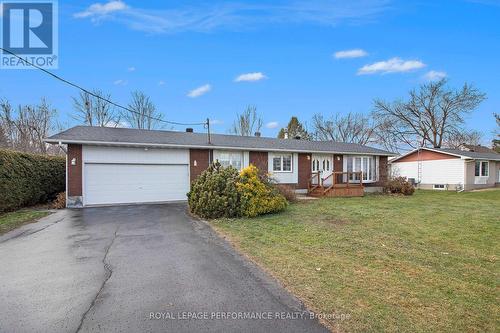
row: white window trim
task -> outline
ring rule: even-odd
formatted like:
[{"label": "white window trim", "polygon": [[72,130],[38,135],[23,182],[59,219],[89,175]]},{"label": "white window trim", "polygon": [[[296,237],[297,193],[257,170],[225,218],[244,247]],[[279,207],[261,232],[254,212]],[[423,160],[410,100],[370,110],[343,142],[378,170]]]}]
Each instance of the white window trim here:
[{"label": "white window trim", "polygon": [[[343,172],[347,172],[351,170],[347,170],[347,159],[351,158],[360,157],[361,159],[361,170],[363,170],[363,158],[367,158],[371,159],[375,166],[374,169],[375,175],[374,173],[374,178],[369,180],[363,180],[363,183],[376,183],[379,179],[379,156],[367,155],[344,155],[343,158]],[[351,180],[349,181],[355,183],[360,182],[356,180]],[[355,162],[353,161],[353,167],[354,169],[354,164]]]},{"label": "white window trim", "polygon": [[[272,163],[271,168],[273,173],[293,173],[294,166],[293,159],[294,161],[294,157],[293,154],[273,154],[271,160]],[[284,156],[289,156],[290,158],[290,170],[283,170],[283,157],[286,157]],[[280,170],[274,170],[274,158],[280,158]]]},{"label": "white window trim", "polygon": [[214,160],[220,162],[220,155],[223,154],[228,154],[229,156],[229,165],[235,167],[232,165],[233,157],[237,155],[240,157],[240,167],[239,171],[243,169],[244,167],[244,156],[243,152],[239,151],[232,151],[216,150],[218,151],[214,151]]},{"label": "white window trim", "polygon": [[[474,173],[475,177],[480,178],[489,178],[489,170],[490,164],[489,166],[489,161],[485,160],[476,160],[476,164],[477,163],[479,162],[479,166],[480,166],[479,170],[479,174],[480,175],[476,176],[475,171],[475,164],[474,167]],[[486,163],[487,167],[486,166],[487,175],[485,176],[482,175],[483,167],[483,163]]]}]

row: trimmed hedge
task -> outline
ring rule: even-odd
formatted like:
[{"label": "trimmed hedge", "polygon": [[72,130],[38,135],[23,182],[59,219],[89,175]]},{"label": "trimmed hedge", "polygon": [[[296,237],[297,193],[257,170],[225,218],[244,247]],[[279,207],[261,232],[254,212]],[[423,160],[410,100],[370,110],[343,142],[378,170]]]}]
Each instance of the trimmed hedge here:
[{"label": "trimmed hedge", "polygon": [[46,202],[55,198],[59,192],[65,191],[65,157],[60,157],[32,154],[8,150],[0,149],[0,213],[17,209],[22,207],[36,204]]}]

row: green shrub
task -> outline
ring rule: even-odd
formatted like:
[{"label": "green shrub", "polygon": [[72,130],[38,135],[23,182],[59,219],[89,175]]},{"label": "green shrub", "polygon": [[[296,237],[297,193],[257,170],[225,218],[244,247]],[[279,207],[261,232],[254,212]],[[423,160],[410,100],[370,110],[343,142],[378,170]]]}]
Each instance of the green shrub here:
[{"label": "green shrub", "polygon": [[414,193],[415,189],[413,185],[408,181],[406,177],[397,177],[390,179],[387,183],[385,187],[385,192],[396,194],[411,195]]},{"label": "green shrub", "polygon": [[61,157],[48,156],[25,153],[8,150],[0,149],[0,213],[17,209],[23,207],[49,201],[55,198],[58,193],[65,190],[65,159]]},{"label": "green shrub", "polygon": [[264,214],[279,212],[286,208],[287,204],[286,198],[281,194],[277,188],[272,185],[261,180],[258,169],[255,166],[251,165],[241,171],[237,184],[237,187],[240,194],[241,215],[248,217],[253,217]]},{"label": "green shrub", "polygon": [[252,165],[244,169],[239,173],[234,167],[223,168],[217,161],[206,170],[194,181],[188,194],[188,201],[191,212],[204,218],[236,217],[240,216],[253,217],[259,215],[281,211],[287,206],[287,201],[284,196],[280,194],[279,190],[265,177],[260,176],[257,168]]},{"label": "green shrub", "polygon": [[192,184],[191,190],[188,194],[188,201],[191,212],[204,218],[232,217],[239,216],[239,194],[236,186],[236,182],[238,177],[238,171],[233,167],[224,168],[217,162],[204,171]]}]

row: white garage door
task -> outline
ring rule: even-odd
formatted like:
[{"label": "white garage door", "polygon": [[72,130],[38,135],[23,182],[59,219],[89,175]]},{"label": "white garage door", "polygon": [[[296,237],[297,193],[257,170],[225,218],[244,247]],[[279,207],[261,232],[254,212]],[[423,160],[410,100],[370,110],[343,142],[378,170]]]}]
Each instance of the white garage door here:
[{"label": "white garage door", "polygon": [[189,190],[189,180],[188,165],[148,164],[119,164],[97,163],[85,163],[84,182],[84,195],[85,205],[128,203],[165,202],[170,201],[183,200],[187,199],[186,194]]}]

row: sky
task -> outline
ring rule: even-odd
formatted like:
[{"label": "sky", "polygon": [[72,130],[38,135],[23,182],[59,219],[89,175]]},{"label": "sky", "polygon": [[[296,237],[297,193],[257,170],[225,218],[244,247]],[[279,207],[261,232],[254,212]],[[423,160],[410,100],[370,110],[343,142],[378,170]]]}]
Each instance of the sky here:
[{"label": "sky", "polygon": [[[409,90],[432,80],[448,77],[450,86],[458,88],[467,81],[489,96],[467,119],[466,127],[483,132],[485,145],[491,140],[496,126],[492,113],[500,111],[500,0],[408,1],[385,0],[233,1],[91,1],[59,1],[59,68],[53,72],[88,89],[99,89],[109,94],[116,103],[127,105],[132,91],[140,90],[149,95],[165,119],[180,122],[198,122],[210,117],[215,132],[226,133],[237,115],[249,105],[254,105],[264,121],[263,136],[275,136],[293,115],[310,124],[313,114],[320,113],[327,117],[335,113],[359,112],[370,114],[375,97],[387,100],[405,99]],[[0,98],[8,99],[12,104],[34,104],[44,97],[58,110],[60,123],[65,127],[77,125],[71,97],[78,95],[78,91],[36,70],[0,70]],[[183,130],[184,126],[174,126],[175,130]]]}]

